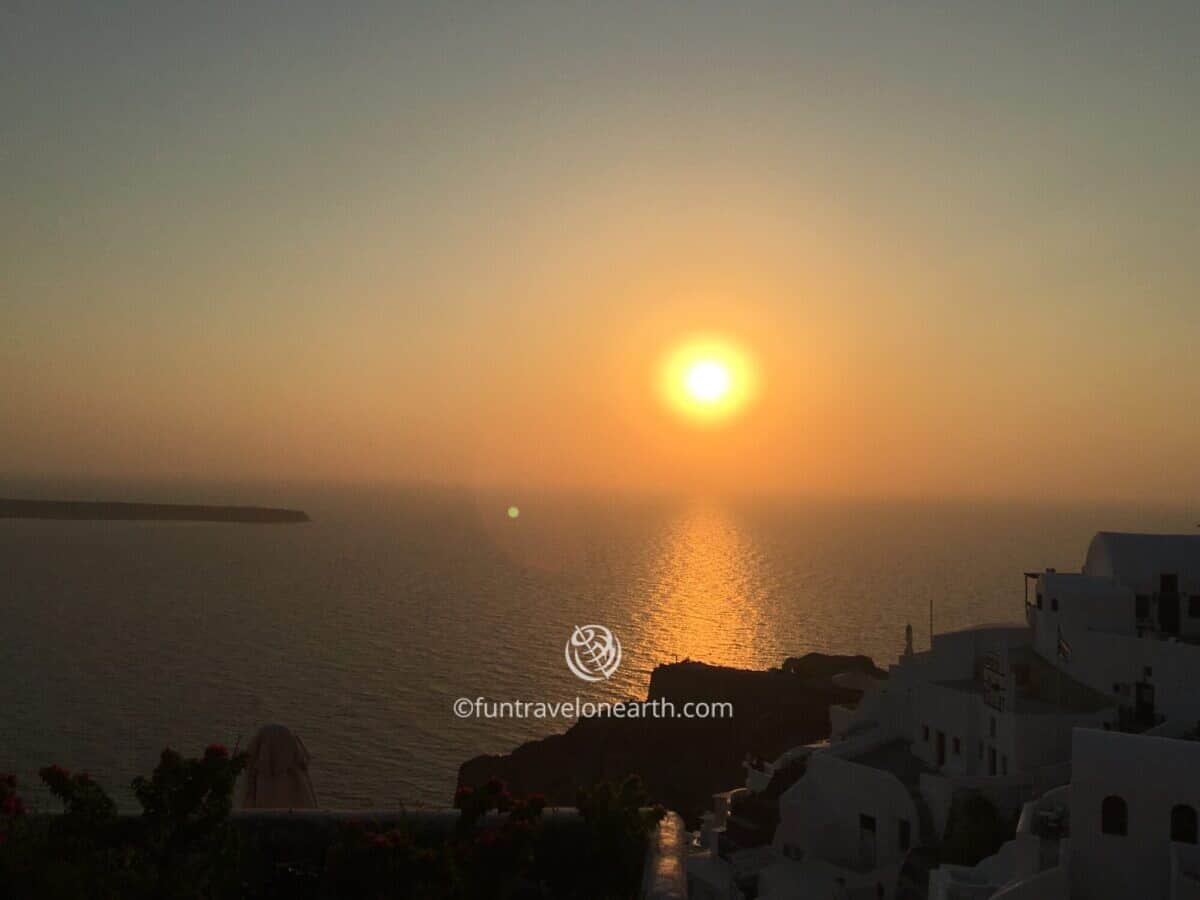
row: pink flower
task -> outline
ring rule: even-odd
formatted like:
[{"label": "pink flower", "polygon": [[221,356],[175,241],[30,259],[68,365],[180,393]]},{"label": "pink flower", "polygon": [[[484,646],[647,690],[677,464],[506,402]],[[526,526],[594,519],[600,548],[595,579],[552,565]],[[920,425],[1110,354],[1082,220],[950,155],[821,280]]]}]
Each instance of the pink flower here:
[{"label": "pink flower", "polygon": [[204,754],[204,759],[217,758],[227,758],[229,754],[227,748],[223,745],[215,742],[207,747]]}]

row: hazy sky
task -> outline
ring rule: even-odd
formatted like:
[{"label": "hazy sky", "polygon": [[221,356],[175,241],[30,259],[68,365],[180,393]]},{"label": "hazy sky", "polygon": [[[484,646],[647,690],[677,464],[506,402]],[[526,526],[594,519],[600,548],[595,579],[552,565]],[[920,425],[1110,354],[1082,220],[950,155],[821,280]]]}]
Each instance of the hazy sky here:
[{"label": "hazy sky", "polygon": [[[796,3],[95,4],[4,3],[0,7],[0,472],[21,475],[334,478],[862,493],[1187,498],[1200,487],[1200,5]],[[721,428],[696,428],[664,409],[652,387],[657,364],[684,336],[720,332],[755,358],[761,375],[758,402]]]}]

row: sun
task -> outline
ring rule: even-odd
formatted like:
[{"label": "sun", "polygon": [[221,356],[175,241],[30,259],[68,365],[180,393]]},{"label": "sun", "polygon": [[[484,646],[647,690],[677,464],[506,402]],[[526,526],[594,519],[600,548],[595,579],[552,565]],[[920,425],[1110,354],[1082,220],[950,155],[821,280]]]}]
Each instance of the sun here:
[{"label": "sun", "polygon": [[660,392],[667,406],[688,420],[698,424],[713,424],[727,420],[740,411],[754,398],[757,385],[756,370],[749,355],[731,339],[715,336],[694,336],[681,341],[665,356],[660,375]]},{"label": "sun", "polygon": [[732,381],[729,368],[718,360],[704,359],[696,362],[689,367],[684,376],[684,387],[694,401],[704,404],[716,404],[729,393]]}]

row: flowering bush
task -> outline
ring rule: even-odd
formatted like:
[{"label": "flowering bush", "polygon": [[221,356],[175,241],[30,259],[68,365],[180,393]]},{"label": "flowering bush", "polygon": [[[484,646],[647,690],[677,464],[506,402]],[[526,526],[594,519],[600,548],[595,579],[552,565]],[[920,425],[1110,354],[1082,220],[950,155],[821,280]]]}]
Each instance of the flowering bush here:
[{"label": "flowering bush", "polygon": [[119,818],[115,804],[96,780],[84,771],[74,775],[58,764],[41,769],[39,776],[62,807],[60,816],[26,816],[11,775],[0,779],[0,809],[6,810],[0,821],[0,881],[8,898],[198,898],[216,895],[231,875],[236,856],[227,822],[234,782],[245,763],[244,755],[232,758],[224,748],[214,744],[200,759],[188,759],[166,749],[151,777],[134,779],[134,791],[143,808],[141,817]]},{"label": "flowering bush", "polygon": [[546,802],[542,795],[514,796],[498,778],[477,787],[460,787],[453,805],[462,812],[451,835],[422,835],[406,828],[375,831],[360,825],[350,828],[330,852],[325,863],[323,882],[328,896],[351,898],[462,898],[466,900],[542,900],[546,898],[620,898],[637,896],[648,835],[665,813],[661,808],[649,808],[640,781],[635,778],[618,787],[600,785],[580,793],[580,816],[555,821],[553,828],[543,821]]},{"label": "flowering bush", "polygon": [[165,749],[153,773],[132,783],[142,814],[122,817],[102,787],[86,772],[74,774],[57,765],[42,769],[40,777],[63,808],[60,815],[27,815],[13,776],[0,776],[0,896],[4,898],[204,900],[223,898],[346,898],[350,900],[461,898],[465,900],[527,900],[636,897],[648,835],[663,814],[661,808],[649,808],[639,781],[632,778],[619,787],[601,784],[579,794],[579,816],[557,817],[550,828],[545,820],[546,800],[539,795],[516,796],[498,779],[457,792],[454,805],[461,813],[449,833],[417,817],[402,826],[382,829],[357,825],[343,829],[332,840],[317,831],[315,841],[275,840],[270,828],[238,832],[230,823],[233,787],[246,761],[214,743],[195,759]]},{"label": "flowering bush", "polygon": [[17,792],[17,780],[13,774],[0,775],[0,846],[8,842],[10,833],[21,825],[26,813],[24,801]]}]

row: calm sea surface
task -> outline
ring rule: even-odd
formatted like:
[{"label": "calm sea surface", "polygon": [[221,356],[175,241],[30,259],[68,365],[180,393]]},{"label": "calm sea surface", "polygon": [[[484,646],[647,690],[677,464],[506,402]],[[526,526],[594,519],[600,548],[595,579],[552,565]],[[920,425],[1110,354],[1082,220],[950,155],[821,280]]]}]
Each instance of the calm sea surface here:
[{"label": "calm sea surface", "polygon": [[[27,786],[49,762],[91,771],[128,806],[128,781],[151,768],[164,745],[197,752],[213,741],[244,744],[258,725],[277,720],[303,736],[313,756],[313,776],[320,801],[331,808],[447,804],[460,762],[479,753],[505,752],[521,741],[566,729],[568,722],[462,720],[450,708],[458,696],[532,700],[613,699],[642,695],[655,664],[686,658],[745,667],[769,667],[804,651],[865,652],[886,665],[902,650],[905,622],[913,623],[919,648],[927,642],[930,598],[938,630],[1022,617],[1022,571],[1045,566],[1077,570],[1095,530],[1195,530],[1195,511],[1151,508],[1042,508],[996,505],[895,503],[634,501],[435,492],[307,491],[286,495],[187,497],[187,501],[271,502],[307,508],[315,521],[301,526],[0,521],[0,771],[15,771]],[[610,625],[624,643],[624,663],[612,681],[596,688],[580,682],[564,666],[563,647],[574,623]]]}]

